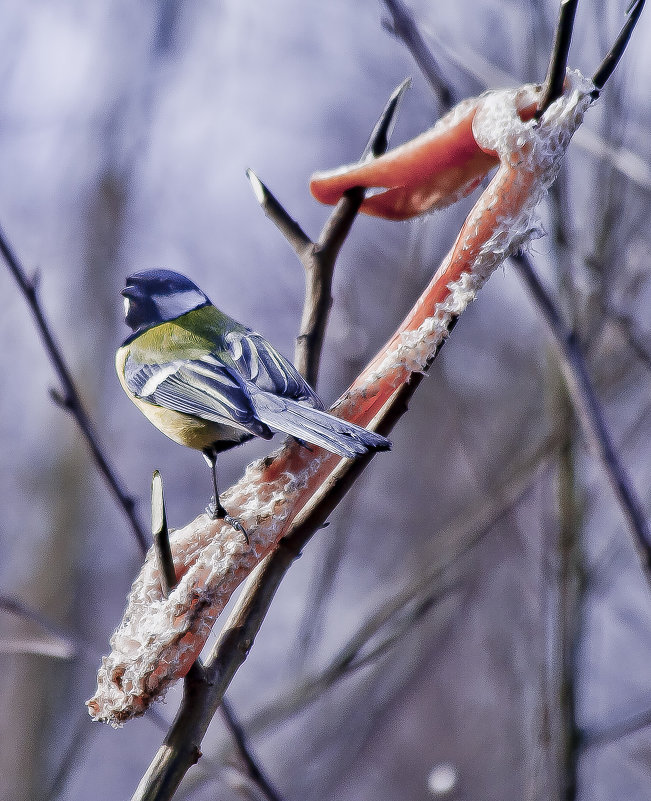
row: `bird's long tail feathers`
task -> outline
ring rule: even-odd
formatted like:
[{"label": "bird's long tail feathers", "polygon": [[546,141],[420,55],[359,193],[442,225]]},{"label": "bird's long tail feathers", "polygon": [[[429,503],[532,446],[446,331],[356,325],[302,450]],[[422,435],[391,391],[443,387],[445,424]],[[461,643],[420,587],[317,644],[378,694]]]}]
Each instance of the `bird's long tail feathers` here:
[{"label": "bird's long tail feathers", "polygon": [[253,391],[251,397],[257,417],[272,429],[291,435],[299,439],[324,448],[343,457],[354,458],[373,450],[389,450],[392,444],[385,437],[333,416],[326,412],[286,398],[280,398],[267,392]]}]

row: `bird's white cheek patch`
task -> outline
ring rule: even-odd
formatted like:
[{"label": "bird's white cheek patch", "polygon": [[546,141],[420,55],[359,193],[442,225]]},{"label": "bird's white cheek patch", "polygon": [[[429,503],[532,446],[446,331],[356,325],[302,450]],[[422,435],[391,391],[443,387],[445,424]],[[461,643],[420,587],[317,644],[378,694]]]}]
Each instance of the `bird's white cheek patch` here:
[{"label": "bird's white cheek patch", "polygon": [[158,311],[161,320],[172,320],[197,308],[206,304],[206,296],[197,289],[189,289],[178,292],[174,292],[170,294],[156,294],[151,296]]},{"label": "bird's white cheek patch", "polygon": [[125,319],[128,315],[130,310],[130,300],[128,297],[124,297],[123,300],[124,309],[124,313]]}]

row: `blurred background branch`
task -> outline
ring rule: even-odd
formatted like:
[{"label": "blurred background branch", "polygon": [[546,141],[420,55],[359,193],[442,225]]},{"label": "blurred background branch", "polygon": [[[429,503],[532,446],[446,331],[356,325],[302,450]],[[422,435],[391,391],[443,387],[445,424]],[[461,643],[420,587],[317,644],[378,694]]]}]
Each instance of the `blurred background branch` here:
[{"label": "blurred background branch", "polygon": [[73,416],[89,447],[98,469],[105,478],[116,501],[123,510],[128,519],[134,536],[143,554],[147,551],[147,541],[136,513],[134,499],[124,488],[114,469],[100,444],[73,380],[65,359],[45,318],[38,295],[39,281],[39,273],[30,279],[27,275],[9,244],[2,229],[0,229],[0,251],[9,270],[16,281],[31,311],[44,346],[63,389],[63,394],[55,390],[51,390],[51,396],[55,402]]},{"label": "blurred background branch", "polygon": [[582,355],[575,336],[565,325],[552,299],[543,286],[534,269],[529,255],[523,252],[513,257],[519,273],[536,300],[537,307],[548,325],[553,337],[570,390],[570,396],[587,440],[601,464],[621,507],[636,546],[647,581],[651,581],[651,537],[645,515],[620,458],[612,442],[601,407],[597,399]]}]

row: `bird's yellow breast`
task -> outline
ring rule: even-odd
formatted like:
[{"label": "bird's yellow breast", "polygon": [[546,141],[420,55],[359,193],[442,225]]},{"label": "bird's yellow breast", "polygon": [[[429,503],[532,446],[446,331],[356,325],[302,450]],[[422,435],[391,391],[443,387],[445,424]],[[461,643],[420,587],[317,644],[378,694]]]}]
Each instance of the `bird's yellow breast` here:
[{"label": "bird's yellow breast", "polygon": [[172,440],[184,446],[199,450],[203,450],[217,443],[230,442],[236,443],[249,438],[250,434],[242,429],[228,426],[149,403],[135,396],[128,387],[124,378],[125,364],[129,354],[129,345],[119,348],[116,354],[116,369],[120,383],[126,394],[151,423]]}]

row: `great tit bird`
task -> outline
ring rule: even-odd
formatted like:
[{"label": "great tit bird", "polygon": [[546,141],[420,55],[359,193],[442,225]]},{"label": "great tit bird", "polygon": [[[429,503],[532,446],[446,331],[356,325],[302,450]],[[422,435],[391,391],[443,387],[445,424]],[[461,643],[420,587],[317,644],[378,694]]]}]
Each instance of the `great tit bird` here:
[{"label": "great tit bird", "polygon": [[354,458],[373,450],[385,450],[392,447],[388,439],[324,412],[321,400],[292,365],[261,336],[218,310],[198,287],[185,276],[169,270],[157,269],[129,275],[124,290],[125,320],[133,332],[116,352],[116,368],[122,387],[133,402],[154,425],[175,442],[202,451],[211,469],[214,499],[208,510],[213,518],[224,518],[244,533],[238,522],[227,514],[219,499],[216,470],[217,454],[256,436],[269,440],[275,432],[283,432],[301,441],[322,447],[342,457]]}]

